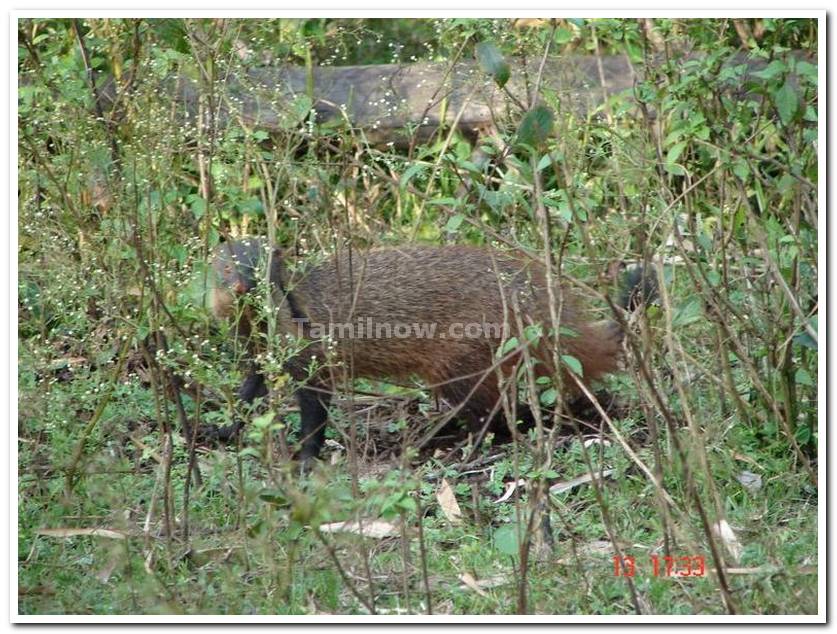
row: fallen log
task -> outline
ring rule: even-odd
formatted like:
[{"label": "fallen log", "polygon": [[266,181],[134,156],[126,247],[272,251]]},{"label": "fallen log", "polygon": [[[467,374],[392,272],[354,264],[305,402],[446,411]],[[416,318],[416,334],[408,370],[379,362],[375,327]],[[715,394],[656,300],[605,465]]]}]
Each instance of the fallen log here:
[{"label": "fallen log", "polygon": [[[417,142],[426,141],[436,133],[440,125],[456,125],[466,137],[473,139],[493,128],[497,121],[508,116],[514,100],[529,105],[535,97],[530,94],[537,69],[535,64],[514,68],[504,93],[474,62],[462,62],[451,66],[440,63],[426,63],[312,68],[310,72],[304,66],[260,67],[247,70],[244,76],[230,78],[223,86],[225,95],[217,119],[222,126],[233,117],[248,127],[276,131],[297,123],[289,112],[295,100],[309,98],[319,123],[343,124],[363,131],[371,144],[395,143],[399,145],[414,137]],[[550,60],[545,69],[542,90],[552,91],[564,108],[579,114],[587,113],[601,103],[604,97],[630,90],[638,76],[625,56],[602,57],[600,74],[598,60],[590,55]],[[173,92],[190,120],[195,120],[200,89],[194,79],[176,78]]]},{"label": "fallen log", "polygon": [[[512,62],[510,79],[502,91],[472,59],[453,64],[426,63],[331,67],[263,66],[245,69],[239,76],[230,76],[215,86],[214,92],[221,96],[214,120],[221,129],[233,123],[270,132],[296,128],[313,108],[318,124],[360,130],[371,145],[404,145],[428,141],[441,126],[456,126],[470,141],[495,130],[498,122],[519,120],[521,104],[525,109],[540,97],[532,94],[534,78],[538,73],[538,61]],[[633,65],[626,56],[568,56],[551,57],[545,64],[539,93],[549,93],[557,100],[559,112],[584,116],[594,111],[609,97],[630,92],[643,77],[641,67]],[[202,90],[198,80],[182,75],[165,80],[162,93],[171,95],[178,105],[176,113],[194,133]],[[744,67],[741,73],[730,73],[717,87],[738,99],[748,95],[747,79],[767,65],[766,60],[750,58],[745,52],[732,55],[717,69],[719,74],[739,65]],[[106,108],[115,100],[113,81],[107,80],[99,91]],[[678,61],[684,67],[699,56],[691,53]],[[788,53],[799,59],[810,59],[810,55],[800,50]]]}]

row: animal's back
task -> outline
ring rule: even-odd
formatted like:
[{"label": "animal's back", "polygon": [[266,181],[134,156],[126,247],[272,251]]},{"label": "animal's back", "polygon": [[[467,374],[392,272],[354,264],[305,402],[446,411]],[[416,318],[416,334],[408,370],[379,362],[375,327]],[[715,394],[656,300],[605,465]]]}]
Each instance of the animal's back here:
[{"label": "animal's back", "polygon": [[[320,327],[321,334],[331,334],[337,343],[341,357],[356,376],[388,376],[396,379],[415,373],[432,384],[491,368],[496,347],[503,339],[517,334],[518,318],[523,325],[542,324],[545,334],[552,323],[544,271],[539,263],[487,248],[464,246],[409,246],[346,254],[314,267],[293,285],[294,293],[305,300],[304,311],[311,327]],[[590,335],[589,328],[579,317],[572,292],[565,292],[561,322],[573,329],[580,329],[579,337]],[[584,357],[583,351],[567,340],[565,345]],[[556,286],[555,297],[561,293],[560,286]]]}]

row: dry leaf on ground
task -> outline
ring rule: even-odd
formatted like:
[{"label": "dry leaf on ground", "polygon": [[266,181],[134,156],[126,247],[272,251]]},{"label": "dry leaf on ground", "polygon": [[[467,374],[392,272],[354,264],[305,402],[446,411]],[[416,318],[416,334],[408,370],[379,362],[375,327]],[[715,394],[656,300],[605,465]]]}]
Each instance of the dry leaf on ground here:
[{"label": "dry leaf on ground", "polygon": [[559,482],[551,486],[549,490],[550,494],[556,494],[568,491],[582,484],[590,482],[594,479],[605,478],[610,476],[614,473],[614,469],[607,469],[601,472],[597,471],[592,474],[588,473],[568,481]]},{"label": "dry leaf on ground", "polygon": [[745,470],[736,475],[736,479],[751,493],[756,493],[762,488],[762,479],[760,475]]},{"label": "dry leaf on ground", "polygon": [[380,520],[371,520],[361,522],[353,521],[335,522],[322,524],[318,527],[321,532],[328,533],[350,533],[378,539],[395,536],[399,535],[399,529],[397,525],[392,523]]},{"label": "dry leaf on ground", "polygon": [[466,587],[472,590],[478,594],[483,597],[487,597],[488,595],[482,588],[476,580],[472,575],[466,572],[459,575],[459,578]]},{"label": "dry leaf on ground", "polygon": [[518,486],[525,486],[526,480],[521,479],[505,483],[505,490],[501,497],[496,500],[495,503],[499,504],[509,499],[514,493]]},{"label": "dry leaf on ground", "polygon": [[436,497],[445,516],[452,524],[457,524],[462,522],[462,513],[450,484],[443,478],[439,487],[436,493]]},{"label": "dry leaf on ground", "polygon": [[727,551],[736,563],[743,552],[743,548],[732,528],[725,519],[720,519],[712,528],[714,533],[723,543]]},{"label": "dry leaf on ground", "polygon": [[[591,556],[600,555],[611,555],[614,551],[612,543],[608,540],[596,540],[579,545],[576,549],[577,555],[583,559]],[[569,556],[558,559],[556,563],[564,565],[571,565],[577,563],[577,559],[573,556]],[[572,548],[568,544],[567,549]]]},{"label": "dry leaf on ground", "polygon": [[600,445],[605,447],[609,447],[611,445],[610,441],[604,438],[600,437],[588,437],[583,441],[583,445],[586,449],[594,445]]},{"label": "dry leaf on ground", "polygon": [[77,536],[90,536],[124,540],[129,536],[124,532],[110,529],[98,528],[45,528],[36,530],[36,534],[49,537],[54,537],[65,538]]},{"label": "dry leaf on ground", "polygon": [[463,589],[466,587],[476,592],[482,596],[487,596],[484,590],[507,585],[514,583],[514,578],[508,575],[498,575],[477,579],[471,574],[466,572],[459,575],[459,580],[462,581]]}]

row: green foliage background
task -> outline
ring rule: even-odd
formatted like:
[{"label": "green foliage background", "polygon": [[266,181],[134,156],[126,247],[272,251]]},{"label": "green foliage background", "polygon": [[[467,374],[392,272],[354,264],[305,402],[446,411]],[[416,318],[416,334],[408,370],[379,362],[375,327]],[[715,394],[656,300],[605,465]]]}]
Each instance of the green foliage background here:
[{"label": "green foliage background", "polygon": [[[817,22],[811,19],[563,20],[530,24],[484,19],[282,19],[245,20],[21,19],[18,24],[19,356],[18,580],[20,613],[416,613],[724,613],[813,613],[817,611],[818,311],[818,111]],[[276,341],[265,361],[273,379],[270,413],[242,413],[232,396],[241,377],[226,326],[211,325],[205,305],[206,254],[222,235],[270,234],[306,263],[349,243],[359,247],[412,241],[485,244],[560,255],[562,271],[609,293],[598,281],[611,261],[659,261],[667,284],[663,305],[651,309],[634,336],[628,371],[606,386],[629,405],[616,424],[639,459],[653,468],[656,483],[618,442],[590,446],[574,440],[542,454],[531,446],[509,449],[476,476],[440,460],[354,461],[344,456],[302,485],[277,456],[276,433],[295,424],[291,389],[280,364],[293,350]],[[539,59],[549,45],[549,56],[624,54],[643,76],[630,94],[616,95],[582,116],[544,89],[539,106],[513,105],[499,120],[497,136],[478,140],[479,156],[465,137],[447,128],[410,151],[369,142],[365,130],[328,127],[311,117],[305,95],[288,105],[285,125],[270,133],[232,118],[223,128],[211,123],[222,80],[254,66],[384,64],[477,59],[481,72],[500,86],[521,70],[520,59]],[[251,419],[239,446],[199,453],[202,485],[190,481],[189,452],[161,380],[167,368],[227,399],[219,409],[184,396],[186,419],[225,424],[241,414]],[[548,497],[555,544],[550,553],[525,562],[537,484],[571,480],[595,465],[615,469],[609,480]],[[676,581],[648,574],[650,554],[704,555],[711,568],[713,543],[728,567],[746,572]],[[196,79],[205,126],[188,131],[162,85],[173,75]],[[383,541],[318,532],[317,524],[357,517],[401,522],[396,536]],[[453,525],[434,497],[442,478],[451,482],[466,519]],[[631,581],[613,575],[612,542],[643,567]],[[119,530],[127,539],[39,534],[40,529],[94,528]],[[362,419],[345,409],[333,413],[337,427],[366,434]],[[712,534],[709,525],[726,519],[740,541],[740,551]],[[99,94],[115,85],[120,99],[106,112],[97,112],[91,74]],[[378,389],[429,406],[426,392],[377,385]],[[387,420],[392,435],[416,423],[403,411]],[[527,481],[507,502],[496,503],[509,481]],[[761,489],[742,485],[744,472],[760,476]],[[476,592],[462,577],[485,581]]]}]

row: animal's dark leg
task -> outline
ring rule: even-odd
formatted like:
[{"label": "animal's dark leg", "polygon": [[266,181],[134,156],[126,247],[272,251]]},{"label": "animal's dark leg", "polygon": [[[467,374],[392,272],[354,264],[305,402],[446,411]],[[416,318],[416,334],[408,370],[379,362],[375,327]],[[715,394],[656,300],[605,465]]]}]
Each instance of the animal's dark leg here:
[{"label": "animal's dark leg", "polygon": [[325,427],[327,419],[327,409],[330,399],[330,393],[310,388],[304,387],[298,390],[296,394],[301,414],[301,434],[302,448],[299,457],[303,464],[307,463],[312,459],[317,458],[325,440]]},{"label": "animal's dark leg", "polygon": [[250,403],[257,398],[266,396],[268,392],[264,376],[259,372],[251,371],[241,384],[238,391],[238,399],[243,402]]},{"label": "animal's dark leg", "polygon": [[510,438],[507,426],[498,423],[504,420],[495,376],[491,375],[486,377],[472,377],[451,381],[440,387],[439,391],[446,400],[453,406],[461,406],[459,418],[467,423],[476,438],[475,446],[479,445],[488,429],[493,431],[496,439],[502,442]]},{"label": "animal's dark leg", "polygon": [[[515,427],[520,432],[526,432],[531,429],[535,428],[536,424],[535,417],[530,406],[525,403],[518,402],[517,405],[516,411],[517,421],[515,421]],[[507,439],[511,440],[512,436],[511,430],[506,426]],[[543,409],[542,416],[547,419],[548,412]],[[520,423],[516,424],[518,420]]]}]

